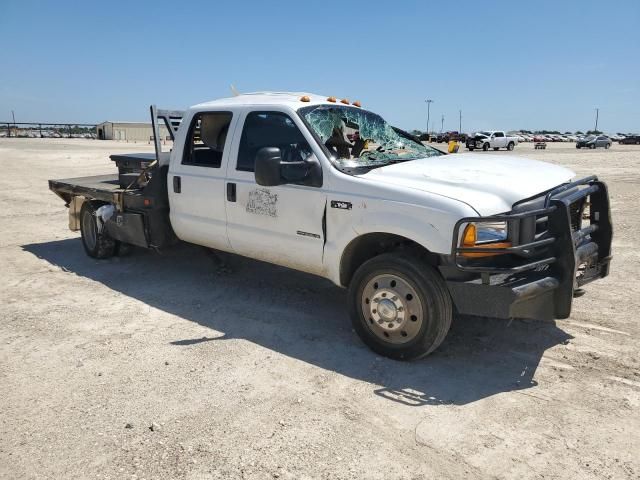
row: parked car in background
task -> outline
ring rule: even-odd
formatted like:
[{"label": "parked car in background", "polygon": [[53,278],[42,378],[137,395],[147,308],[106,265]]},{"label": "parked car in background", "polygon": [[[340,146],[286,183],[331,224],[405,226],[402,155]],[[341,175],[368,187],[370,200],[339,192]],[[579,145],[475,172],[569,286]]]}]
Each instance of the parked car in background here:
[{"label": "parked car in background", "polygon": [[458,141],[462,139],[460,138],[464,138],[459,132],[455,131],[450,131],[442,133],[441,133],[437,135],[436,139],[437,143],[447,143],[451,140],[455,140]]},{"label": "parked car in background", "polygon": [[497,151],[501,148],[505,148],[511,152],[518,143],[517,137],[511,136],[507,136],[504,131],[480,131],[467,138],[466,142],[466,146],[471,152],[475,149],[481,149],[486,151],[492,148]]},{"label": "parked car in background", "polygon": [[600,147],[607,149],[611,147],[612,141],[606,135],[600,135],[596,136],[592,135],[579,140],[576,144],[577,149],[583,148],[587,148],[594,149]]},{"label": "parked car in background", "polygon": [[627,136],[619,140],[620,145],[621,144],[633,144],[640,145],[640,135],[630,135],[632,136]]}]

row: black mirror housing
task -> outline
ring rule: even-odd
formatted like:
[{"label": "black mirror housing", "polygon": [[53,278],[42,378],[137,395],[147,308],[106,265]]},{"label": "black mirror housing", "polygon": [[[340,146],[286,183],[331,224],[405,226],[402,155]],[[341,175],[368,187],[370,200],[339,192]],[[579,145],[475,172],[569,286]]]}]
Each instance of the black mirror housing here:
[{"label": "black mirror housing", "polygon": [[257,184],[263,186],[274,186],[286,184],[294,184],[321,187],[323,182],[322,169],[320,163],[316,157],[312,155],[305,160],[301,161],[286,162],[282,160],[282,154],[280,148],[274,147],[264,147],[257,151],[255,163],[254,172],[255,179]]},{"label": "black mirror housing", "polygon": [[281,173],[281,165],[282,161],[280,148],[275,147],[263,147],[257,153],[255,163],[254,172],[256,183],[262,186],[276,186],[284,183]]}]

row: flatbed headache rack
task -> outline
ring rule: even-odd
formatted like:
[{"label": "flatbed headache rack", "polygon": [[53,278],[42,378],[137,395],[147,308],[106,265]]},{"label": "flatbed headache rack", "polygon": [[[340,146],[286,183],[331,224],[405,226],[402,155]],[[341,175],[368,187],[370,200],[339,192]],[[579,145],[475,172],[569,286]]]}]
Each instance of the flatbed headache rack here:
[{"label": "flatbed headache rack", "polygon": [[154,142],[154,146],[156,155],[156,159],[160,162],[160,158],[162,151],[162,147],[159,121],[162,121],[165,125],[172,141],[175,141],[175,136],[182,121],[184,115],[184,111],[163,109],[158,109],[156,105],[150,105],[150,111]]}]

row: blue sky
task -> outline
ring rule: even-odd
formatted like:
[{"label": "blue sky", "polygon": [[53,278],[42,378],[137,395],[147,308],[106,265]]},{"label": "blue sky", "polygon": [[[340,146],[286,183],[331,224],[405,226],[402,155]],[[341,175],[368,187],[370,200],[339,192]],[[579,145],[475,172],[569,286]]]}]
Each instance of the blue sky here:
[{"label": "blue sky", "polygon": [[206,1],[164,2],[118,1],[46,2],[2,0],[0,9],[0,121],[9,119],[13,108],[17,121],[99,122],[105,120],[146,120],[149,103],[177,109],[230,94],[230,83],[241,91],[274,90],[306,91],[360,100],[364,107],[377,112],[399,127],[426,129],[426,98],[432,98],[431,118],[437,131],[443,114],[445,130],[458,128],[458,109],[463,110],[463,129],[532,129],[585,130],[593,127],[596,106],[600,108],[600,128],[608,132],[640,131],[640,1],[449,2],[357,1]]}]

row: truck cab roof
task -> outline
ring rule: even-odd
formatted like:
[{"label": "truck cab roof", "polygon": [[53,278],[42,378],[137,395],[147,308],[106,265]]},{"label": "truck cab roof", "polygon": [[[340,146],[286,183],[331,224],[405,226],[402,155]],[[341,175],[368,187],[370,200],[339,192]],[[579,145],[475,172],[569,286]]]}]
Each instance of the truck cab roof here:
[{"label": "truck cab roof", "polygon": [[[217,108],[226,106],[255,105],[286,105],[293,109],[297,109],[305,106],[325,104],[347,104],[339,98],[303,92],[270,92],[253,92],[219,99],[194,105],[192,109],[200,110],[213,107]],[[330,103],[329,98],[335,100]],[[349,105],[352,103],[347,101]]]}]

